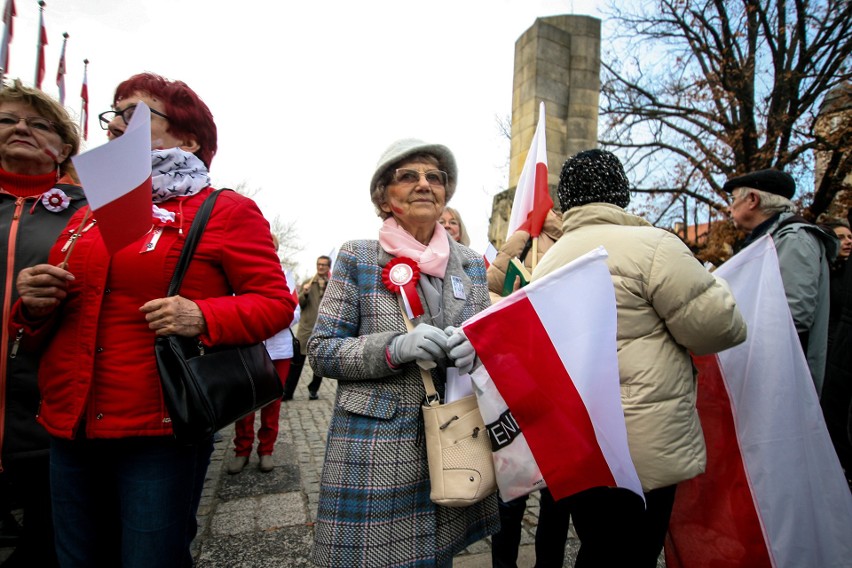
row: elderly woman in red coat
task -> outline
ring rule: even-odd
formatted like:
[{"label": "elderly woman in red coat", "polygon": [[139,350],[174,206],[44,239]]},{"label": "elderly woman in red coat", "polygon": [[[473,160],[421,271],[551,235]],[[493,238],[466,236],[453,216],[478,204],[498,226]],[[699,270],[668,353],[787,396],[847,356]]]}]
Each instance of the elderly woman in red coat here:
[{"label": "elderly woman in red coat", "polygon": [[[191,567],[189,547],[197,529],[195,516],[213,440],[187,445],[175,441],[164,401],[153,350],[155,336],[174,334],[197,338],[203,345],[246,344],[261,341],[288,326],[295,308],[272,243],[269,226],[253,201],[234,192],[220,194],[188,270],[179,296],[164,297],[190,225],[203,200],[212,192],[207,171],[217,148],[216,126],[207,105],[184,83],[145,73],[122,82],[115,92],[113,109],[99,116],[110,140],[122,135],[138,103],[143,102],[151,109],[153,182],[152,232],[109,257],[96,222],[80,226],[85,209],[74,215],[52,250],[48,262],[21,271],[17,284],[21,300],[14,306],[13,321],[21,349],[40,345],[45,350],[39,375],[42,402],[38,419],[51,436],[51,476],[58,556],[62,566]],[[79,235],[66,267],[60,268],[73,233]]]}]

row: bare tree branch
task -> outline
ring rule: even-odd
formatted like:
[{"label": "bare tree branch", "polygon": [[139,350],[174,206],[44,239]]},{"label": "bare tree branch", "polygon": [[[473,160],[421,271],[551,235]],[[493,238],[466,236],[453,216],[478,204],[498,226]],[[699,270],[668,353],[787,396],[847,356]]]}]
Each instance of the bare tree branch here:
[{"label": "bare tree branch", "polygon": [[[607,21],[615,24],[605,42],[610,50],[603,55],[601,116],[605,123],[599,144],[620,154],[630,175],[643,189],[633,190],[645,200],[643,207],[657,210],[650,217],[666,223],[677,213],[671,205],[688,196],[691,207],[727,217],[727,204],[721,188],[728,177],[763,168],[786,169],[800,179],[811,179],[817,151],[827,158],[825,171],[804,214],[814,219],[827,209],[850,172],[849,121],[836,132],[821,135],[814,127],[826,94],[849,86],[852,81],[852,2],[845,0],[666,0],[651,3],[640,0],[611,0]],[[810,197],[810,188],[799,187],[799,195]]]}]

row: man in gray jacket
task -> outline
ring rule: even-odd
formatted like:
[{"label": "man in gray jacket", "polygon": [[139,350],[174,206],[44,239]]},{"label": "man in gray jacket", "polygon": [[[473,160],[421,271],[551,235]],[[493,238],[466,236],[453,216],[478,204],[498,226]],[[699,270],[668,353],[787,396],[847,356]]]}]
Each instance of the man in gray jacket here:
[{"label": "man in gray jacket", "polygon": [[735,226],[748,232],[747,245],[766,233],[771,235],[777,252],[782,280],[791,314],[818,394],[822,392],[827,350],[829,307],[829,263],[836,257],[838,246],[837,239],[826,231],[792,212],[794,207],[791,201],[796,189],[795,182],[789,174],[774,169],[765,169],[731,179],[722,188],[732,194],[729,210]]}]

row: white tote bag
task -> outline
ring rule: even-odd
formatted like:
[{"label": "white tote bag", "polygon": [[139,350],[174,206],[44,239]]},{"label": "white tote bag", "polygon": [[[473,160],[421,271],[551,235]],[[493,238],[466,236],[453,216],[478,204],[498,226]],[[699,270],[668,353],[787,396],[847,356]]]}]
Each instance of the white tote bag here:
[{"label": "white tote bag", "polygon": [[490,438],[499,494],[505,502],[531,493],[546,487],[545,481],[534,458],[523,434],[484,366],[480,366],[471,375],[474,390],[480,411]]}]

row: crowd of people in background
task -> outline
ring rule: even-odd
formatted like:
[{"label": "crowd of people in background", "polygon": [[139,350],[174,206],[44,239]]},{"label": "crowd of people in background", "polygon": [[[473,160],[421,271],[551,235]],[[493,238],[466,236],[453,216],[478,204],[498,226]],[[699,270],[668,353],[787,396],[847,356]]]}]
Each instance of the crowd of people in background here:
[{"label": "crowd of people in background", "polygon": [[[479,365],[474,348],[460,327],[465,321],[504,298],[509,261],[518,258],[537,281],[598,246],[604,246],[616,297],[618,361],[629,448],[645,497],[624,489],[599,486],[557,501],[545,487],[535,541],[536,567],[562,567],[571,522],[581,543],[576,566],[655,566],[664,542],[678,484],[704,472],[707,454],[695,404],[695,376],[691,356],[723,351],[746,340],[747,326],[725,281],[706,269],[678,237],[627,211],[631,189],[621,161],[611,152],[593,149],[566,157],[558,184],[559,211],[548,211],[536,249],[523,228],[509,236],[490,265],[473,249],[459,210],[447,206],[459,187],[456,158],[447,146],[411,138],[394,141],[379,158],[369,185],[369,197],[381,222],[376,238],[343,242],[336,257],[318,256],[315,273],[300,284],[286,282],[275,236],[254,201],[233,191],[218,199],[178,296],[164,297],[188,228],[211,188],[209,170],[217,149],[217,129],[210,109],[187,84],[142,72],[116,86],[112,108],[98,117],[110,141],[123,135],[138,104],[151,109],[152,225],[158,231],[109,256],[70,159],[80,150],[80,134],[63,107],[43,93],[14,81],[0,90],[0,225],[5,236],[0,421],[0,538],[12,531],[17,550],[2,566],[61,566],[190,567],[200,497],[214,438],[187,445],[174,440],[152,347],[156,335],[196,337],[205,346],[265,343],[283,385],[283,398],[261,409],[255,436],[255,413],[238,420],[227,473],[242,473],[256,450],[260,472],[272,472],[282,401],[292,400],[307,361],[311,372],[308,400],[319,400],[321,385],[333,399],[311,557],[316,566],[451,566],[453,557],[473,543],[491,535],[493,567],[516,567],[527,497],[504,501],[498,493],[465,507],[446,507],[432,503],[421,407],[426,397],[421,372],[427,372],[443,400],[450,370],[464,376]],[[827,219],[816,225],[794,213],[795,179],[779,170],[759,170],[727,180],[731,220],[752,241],[771,234],[789,307],[841,466],[852,478],[852,334],[852,270],[847,269],[852,243],[850,219]],[[416,309],[402,300],[387,271],[402,262],[414,276]],[[22,511],[22,526],[10,515],[13,508]]]}]

